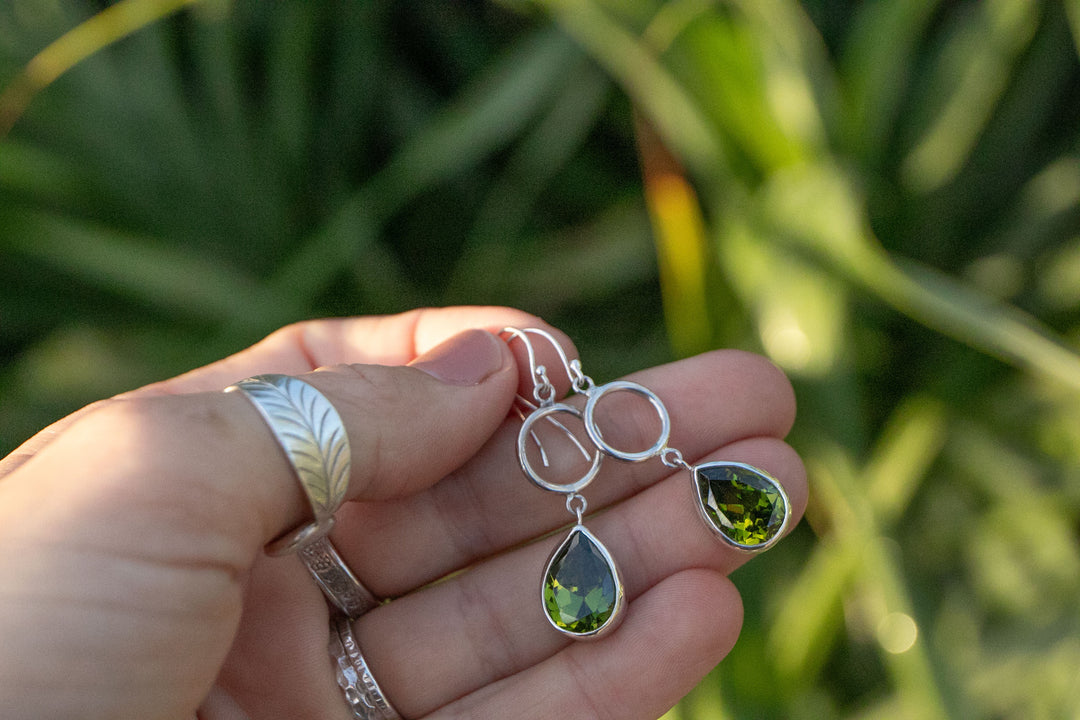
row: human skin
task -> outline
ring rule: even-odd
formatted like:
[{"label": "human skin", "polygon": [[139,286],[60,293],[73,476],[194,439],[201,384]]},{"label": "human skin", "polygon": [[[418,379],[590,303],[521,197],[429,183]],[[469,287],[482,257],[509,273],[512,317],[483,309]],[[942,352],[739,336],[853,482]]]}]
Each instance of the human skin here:
[{"label": "human skin", "polygon": [[[562,497],[536,489],[522,475],[516,456],[515,394],[532,395],[524,349],[495,336],[502,326],[547,328],[575,355],[567,338],[532,315],[504,308],[445,308],[393,316],[313,321],[284,328],[248,350],[188,374],[89,406],[38,434],[0,463],[0,707],[5,718],[349,719],[350,712],[331,672],[327,604],[298,558],[265,556],[263,545],[309,518],[310,509],[285,456],[257,411],[241,394],[220,391],[242,377],[271,372],[301,376],[334,403],[348,431],[352,454],[351,486],[331,537],[347,563],[376,597],[394,599],[354,621],[354,634],[383,691],[406,719],[605,718],[653,720],[672,706],[730,651],[741,627],[742,606],[728,573],[751,557],[717,541],[697,515],[686,470],[672,470],[656,460],[634,464],[607,462],[588,490],[588,526],[619,562],[628,598],[623,625],[601,640],[574,643],[555,632],[543,616],[538,595],[540,574],[557,538],[530,543],[570,522]],[[778,478],[791,501],[794,525],[806,506],[806,477],[799,457],[783,440],[794,419],[794,396],[783,374],[759,356],[724,349],[631,375],[662,398],[672,418],[671,441],[691,463],[719,460],[751,463]],[[655,412],[646,402],[627,402],[617,417],[619,437],[648,446]],[[537,350],[550,369],[562,366],[540,343]]]}]

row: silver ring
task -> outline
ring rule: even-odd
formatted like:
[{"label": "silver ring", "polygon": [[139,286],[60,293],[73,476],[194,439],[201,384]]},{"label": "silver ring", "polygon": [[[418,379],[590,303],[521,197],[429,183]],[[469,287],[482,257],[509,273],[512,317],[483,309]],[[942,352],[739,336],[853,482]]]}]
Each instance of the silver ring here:
[{"label": "silver ring", "polygon": [[310,503],[315,520],[289,531],[267,544],[266,552],[271,555],[281,555],[293,552],[327,534],[333,525],[333,514],[343,501],[348,487],[351,457],[349,444],[344,424],[332,404],[315,388],[302,380],[288,375],[268,374],[245,379],[227,388],[225,392],[238,391],[250,400],[263,417],[283,450]]},{"label": "silver ring", "polygon": [[360,583],[350,569],[345,563],[328,537],[321,537],[299,549],[299,556],[328,599],[349,618],[355,618],[380,604],[378,599]]},{"label": "silver ring", "polygon": [[[652,391],[642,385],[628,381],[612,381],[590,392],[583,415],[586,432],[593,443],[605,454],[627,462],[640,462],[662,453],[667,446],[671,429],[670,416],[659,397]],[[622,451],[614,447],[604,439],[596,421],[595,413],[599,401],[606,394],[621,391],[628,391],[644,397],[650,402],[655,410],[661,423],[661,429],[657,439],[651,447],[639,452]]]},{"label": "silver ring", "polygon": [[357,720],[403,720],[385,697],[374,678],[354,638],[349,619],[340,614],[335,614],[331,619],[329,650],[335,662],[335,677],[345,696],[346,701]]}]

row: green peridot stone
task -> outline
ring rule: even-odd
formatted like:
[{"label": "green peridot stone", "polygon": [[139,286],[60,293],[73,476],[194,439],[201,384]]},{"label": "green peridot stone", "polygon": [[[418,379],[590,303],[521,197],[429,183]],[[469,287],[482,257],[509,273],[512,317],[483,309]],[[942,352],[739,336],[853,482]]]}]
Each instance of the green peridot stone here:
[{"label": "green peridot stone", "polygon": [[746,465],[723,463],[709,463],[696,467],[694,473],[702,509],[716,531],[737,545],[749,549],[757,549],[775,539],[783,526],[788,507],[776,480]]},{"label": "green peridot stone", "polygon": [[608,622],[615,610],[618,598],[616,575],[605,554],[586,530],[576,526],[554,554],[547,568],[543,590],[544,607],[555,626],[572,634],[588,634],[596,632]]}]

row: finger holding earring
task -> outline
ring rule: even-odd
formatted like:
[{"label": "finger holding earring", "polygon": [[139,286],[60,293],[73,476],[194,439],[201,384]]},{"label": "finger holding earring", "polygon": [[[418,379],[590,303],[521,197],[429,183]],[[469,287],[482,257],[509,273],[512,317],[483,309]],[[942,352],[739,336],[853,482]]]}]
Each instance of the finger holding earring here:
[{"label": "finger holding earring", "polygon": [[[485,685],[507,677],[499,668],[509,668],[525,683],[543,683],[544,668],[558,665],[557,658],[571,648],[588,648],[586,657],[617,656],[617,648],[649,641],[657,653],[652,662],[665,663],[686,655],[681,624],[677,642],[667,634],[674,626],[670,612],[695,612],[688,595],[671,589],[696,585],[686,574],[707,578],[713,593],[708,602],[719,603],[718,622],[726,639],[732,639],[738,623],[738,595],[722,575],[749,554],[726,544],[721,551],[696,520],[697,512],[686,500],[688,468],[677,464],[674,470],[661,461],[674,462],[674,453],[664,453],[658,462],[616,463],[614,457],[600,453],[607,469],[578,493],[561,493],[558,506],[549,495],[555,490],[509,492],[506,471],[514,463],[521,426],[511,421],[487,447],[481,463],[460,469],[443,484],[452,494],[438,493],[419,502],[402,505],[401,512],[415,516],[413,530],[430,523],[422,508],[459,494],[472,508],[465,532],[475,531],[474,524],[526,526],[527,537],[482,533],[491,545],[480,557],[466,556],[447,569],[460,570],[444,581],[413,592],[361,617],[352,625],[358,646],[377,674],[380,686],[406,717],[435,716],[448,699],[472,697],[471,702],[482,702]],[[760,412],[756,407],[731,431],[698,399],[707,393],[709,402],[724,397],[713,385],[696,395],[684,386],[716,381],[740,388],[756,377],[738,371],[732,379],[723,371],[730,355],[706,357],[680,365],[644,372],[633,379],[673,402],[672,437],[690,458],[689,467],[729,458],[748,460],[797,486],[801,481],[793,468],[775,462],[785,421],[780,403]],[[625,596],[620,625],[596,643],[579,643],[551,623],[543,592],[548,567],[568,537],[553,509],[534,530],[534,510],[547,505],[561,509],[567,500],[572,521],[603,542],[613,564],[622,564],[619,581]],[[608,399],[628,395],[628,411],[643,419],[658,412],[635,393],[611,391],[603,396],[595,421],[615,450],[639,447],[619,432],[610,432]],[[616,484],[629,471],[637,476],[629,492],[616,488],[588,507],[582,499],[595,500],[594,488]],[[741,446],[724,447],[748,434],[769,436],[764,452],[748,452]],[[729,644],[708,641],[708,650],[693,651],[697,663],[715,663]],[[459,542],[461,529],[439,525],[443,544],[468,552]],[[483,495],[460,491],[462,483],[479,482],[481,476],[494,478]],[[386,556],[405,577],[411,550]],[[381,527],[398,524],[384,515],[397,508],[371,508]],[[567,382],[558,362],[548,362],[550,380]],[[589,398],[583,397],[557,401],[580,410]],[[586,439],[582,440],[590,460],[599,449]],[[533,457],[532,468],[542,475],[548,469]],[[549,456],[562,452],[557,443],[547,443]],[[794,494],[798,514],[804,494],[799,488]],[[533,429],[555,428],[546,420],[534,423]],[[748,401],[741,392],[734,392],[738,405]],[[695,634],[715,640],[715,635],[697,630]],[[558,421],[578,419],[558,412]],[[514,339],[515,355],[526,354]],[[531,398],[532,379],[522,394]],[[568,626],[586,618],[569,616]],[[595,505],[606,512],[589,516]],[[528,520],[515,514],[527,507]],[[428,543],[413,546],[427,554]],[[545,535],[537,544],[523,541]]]},{"label": "finger holding earring", "polygon": [[[748,552],[761,552],[782,538],[791,515],[790,502],[781,484],[768,473],[744,463],[712,462],[691,466],[678,449],[670,447],[671,417],[659,395],[634,381],[618,380],[598,386],[583,370],[579,359],[570,361],[560,345],[547,331],[533,328],[519,329],[510,327],[502,331],[509,341],[519,340],[526,348],[536,405],[522,399],[533,411],[524,415],[517,442],[518,459],[527,478],[542,489],[567,494],[567,509],[576,513],[578,522],[549,558],[541,588],[541,598],[547,619],[555,629],[575,639],[593,639],[613,631],[621,621],[624,604],[621,575],[608,549],[583,525],[582,516],[587,502],[580,493],[597,475],[603,455],[631,464],[657,458],[669,468],[686,470],[693,484],[695,501],[701,518],[717,538],[732,547]],[[555,413],[565,413],[582,420],[589,439],[596,450],[590,468],[576,481],[566,484],[553,483],[541,477],[528,458],[527,448],[530,438],[540,445],[533,427],[541,421],[553,422]],[[660,429],[655,441],[643,450],[630,451],[618,448],[606,439],[597,418],[597,409],[604,396],[625,391],[646,398],[659,418]],[[530,334],[544,338],[556,351],[574,391],[586,397],[585,410],[557,401],[546,367],[538,364]]]}]

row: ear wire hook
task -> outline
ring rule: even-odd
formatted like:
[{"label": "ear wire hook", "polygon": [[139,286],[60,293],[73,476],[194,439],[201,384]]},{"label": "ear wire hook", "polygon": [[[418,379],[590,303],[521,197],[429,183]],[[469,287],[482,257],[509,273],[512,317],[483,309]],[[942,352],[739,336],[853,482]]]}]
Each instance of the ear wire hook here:
[{"label": "ear wire hook", "polygon": [[[533,396],[540,405],[535,404],[519,394],[515,399],[531,411],[554,404],[555,389],[548,376],[545,366],[537,364],[535,349],[527,333],[532,333],[542,336],[552,344],[559,356],[575,389],[578,390],[578,381],[563,349],[551,334],[543,330],[532,328],[520,329],[507,326],[500,334],[509,336],[508,343],[515,338],[519,340],[525,345],[530,369],[530,376],[534,384]],[[586,460],[590,459],[591,455],[578,438],[562,423],[548,415],[545,420],[555,426],[567,436]],[[548,456],[536,432],[530,430],[529,434],[539,451],[543,465],[550,468]],[[519,407],[515,407],[516,414],[524,421],[527,413]],[[589,380],[579,372],[576,374]]]},{"label": "ear wire hook", "polygon": [[[506,340],[508,345],[515,337],[525,345],[530,369],[530,376],[534,385],[533,396],[540,405],[547,405],[554,402],[555,389],[547,375],[545,366],[537,364],[535,351],[532,343],[524,331],[513,327],[507,327],[500,333],[512,336]],[[535,408],[532,404],[525,400],[527,404]]]},{"label": "ear wire hook", "polygon": [[576,359],[570,360],[559,342],[548,331],[537,328],[525,328],[521,333],[531,333],[542,337],[548,341],[556,351],[575,392],[585,394],[593,387],[594,383],[582,370],[580,360]]}]

